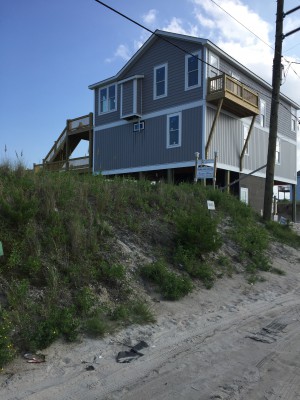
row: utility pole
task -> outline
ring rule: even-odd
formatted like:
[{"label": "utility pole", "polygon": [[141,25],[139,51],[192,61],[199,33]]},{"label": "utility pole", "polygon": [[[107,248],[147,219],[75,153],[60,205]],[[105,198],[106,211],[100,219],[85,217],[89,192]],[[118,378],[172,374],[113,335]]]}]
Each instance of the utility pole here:
[{"label": "utility pole", "polygon": [[267,161],[265,186],[264,199],[263,219],[267,221],[271,220],[272,205],[273,197],[274,176],[275,164],[276,147],[278,124],[278,114],[281,78],[281,57],[282,51],[283,29],[283,22],[284,14],[283,10],[284,4],[284,0],[277,0],[276,34],[275,39],[275,46],[273,64],[272,89],[272,93],[271,110],[269,132],[269,137]]},{"label": "utility pole", "polygon": [[300,9],[300,5],[284,13],[284,0],[277,0],[276,34],[275,39],[275,46],[273,64],[272,91],[271,113],[270,118],[268,151],[267,160],[266,175],[264,199],[263,219],[267,221],[271,220],[271,216],[273,196],[274,176],[275,165],[276,147],[278,124],[278,112],[280,95],[281,73],[281,64],[282,42],[284,38],[299,31],[300,27],[289,32],[284,35],[283,32],[283,21],[284,17]]}]

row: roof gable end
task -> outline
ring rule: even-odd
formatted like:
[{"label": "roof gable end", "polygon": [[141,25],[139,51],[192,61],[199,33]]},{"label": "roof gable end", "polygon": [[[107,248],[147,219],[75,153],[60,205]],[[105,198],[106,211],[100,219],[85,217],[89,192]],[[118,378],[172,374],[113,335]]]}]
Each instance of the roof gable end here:
[{"label": "roof gable end", "polygon": [[122,79],[122,76],[125,75],[127,70],[133,66],[136,61],[140,59],[147,50],[160,38],[166,41],[171,43],[171,40],[174,39],[203,44],[207,42],[206,40],[200,38],[174,33],[168,32],[166,31],[156,30],[141,47],[131,58],[117,74],[109,78],[88,86],[88,88],[92,90],[98,87],[103,86],[111,82],[114,82]]}]

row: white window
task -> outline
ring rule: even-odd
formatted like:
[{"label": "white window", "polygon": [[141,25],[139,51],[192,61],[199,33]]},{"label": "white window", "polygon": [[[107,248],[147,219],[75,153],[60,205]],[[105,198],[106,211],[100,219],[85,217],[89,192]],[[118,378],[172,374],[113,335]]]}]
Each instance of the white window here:
[{"label": "white window", "polygon": [[276,140],[276,145],[275,160],[276,164],[280,164],[281,162],[281,141],[278,137]]},{"label": "white window", "polygon": [[172,114],[167,116],[167,148],[181,147],[181,113],[175,113],[177,114]]},{"label": "white window", "polygon": [[232,71],[231,74],[232,78],[236,79],[236,80],[240,81],[240,76],[236,73]]},{"label": "white window", "polygon": [[260,124],[262,127],[266,127],[266,102],[264,100],[260,99]]},{"label": "white window", "polygon": [[144,130],[145,126],[145,122],[143,121],[139,121],[141,122],[134,123],[133,126],[133,130],[134,132],[138,132],[142,130]]},{"label": "white window", "polygon": [[168,71],[167,64],[163,64],[163,65],[156,66],[154,69],[154,99],[158,99],[167,96],[167,85]]},{"label": "white window", "polygon": [[248,205],[249,204],[248,193],[248,188],[241,187],[240,190],[240,201],[241,201]]},{"label": "white window", "polygon": [[[248,136],[249,130],[249,126],[245,125],[243,125],[243,148],[245,144]],[[246,147],[245,152],[244,154],[246,155],[249,155],[249,141]]]},{"label": "white window", "polygon": [[292,114],[291,121],[291,130],[294,132],[296,132],[297,128],[297,124],[296,111],[295,109],[291,108],[291,116]]},{"label": "white window", "polygon": [[114,111],[116,110],[116,85],[111,85],[100,89],[99,94],[99,114]]},{"label": "white window", "polygon": [[185,90],[186,90],[198,87],[201,85],[201,52],[199,51],[194,53],[192,54],[194,55],[187,54],[185,57]]},{"label": "white window", "polygon": [[208,61],[208,77],[212,77],[211,78],[216,76],[221,75],[221,73],[219,69],[219,57],[218,57],[214,54],[210,52],[209,54]]}]

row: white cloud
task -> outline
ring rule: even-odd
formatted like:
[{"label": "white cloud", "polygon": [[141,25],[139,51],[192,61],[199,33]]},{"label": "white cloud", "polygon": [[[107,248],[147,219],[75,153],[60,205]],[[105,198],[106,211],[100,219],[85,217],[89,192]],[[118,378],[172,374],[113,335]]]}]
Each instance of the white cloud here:
[{"label": "white cloud", "polygon": [[163,30],[175,33],[186,35],[194,36],[198,36],[198,29],[196,25],[193,25],[189,23],[187,25],[189,26],[186,28],[184,27],[184,23],[181,19],[176,17],[172,17],[169,23],[161,29]]},{"label": "white cloud", "polygon": [[130,59],[131,55],[129,48],[125,45],[124,44],[120,44],[115,52],[113,57],[111,58],[106,58],[106,60],[104,60],[108,63],[111,63],[115,61],[117,58],[121,58],[123,60],[127,62]]},{"label": "white cloud", "polygon": [[157,15],[158,11],[154,9],[150,9],[147,13],[142,16],[143,22],[148,25],[152,26],[156,23]]},{"label": "white cloud", "polygon": [[[244,36],[250,35],[253,37],[252,33],[248,32],[241,24],[245,25],[249,30],[257,34],[264,41],[269,42],[269,35],[271,26],[240,0],[218,0],[217,3],[220,7],[219,8],[216,4],[209,0],[192,0],[195,6],[194,13],[199,22],[203,22],[204,17],[208,18],[210,21],[214,21],[216,29],[220,29],[224,37],[239,39],[243,39]],[[201,15],[202,20],[198,20]]]},{"label": "white cloud", "polygon": [[[208,38],[224,51],[261,77],[270,83],[272,78],[272,67],[273,51],[269,43],[269,38],[272,27],[257,14],[239,0],[218,0],[219,7],[210,0],[192,0],[194,7],[194,15],[199,24],[198,31],[205,31],[201,34]],[[241,25],[247,26],[248,30]],[[226,10],[232,17],[225,12]]]}]

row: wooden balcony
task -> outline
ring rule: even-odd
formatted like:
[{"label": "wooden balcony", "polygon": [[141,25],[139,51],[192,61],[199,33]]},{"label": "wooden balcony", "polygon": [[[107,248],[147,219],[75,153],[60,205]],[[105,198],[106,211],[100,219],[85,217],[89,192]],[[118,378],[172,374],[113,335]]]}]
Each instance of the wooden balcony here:
[{"label": "wooden balcony", "polygon": [[241,118],[258,115],[259,113],[259,98],[258,93],[248,87],[230,76],[224,74],[212,78],[208,78],[207,87],[207,101],[216,105],[220,104],[222,100],[222,109],[227,111]]}]

